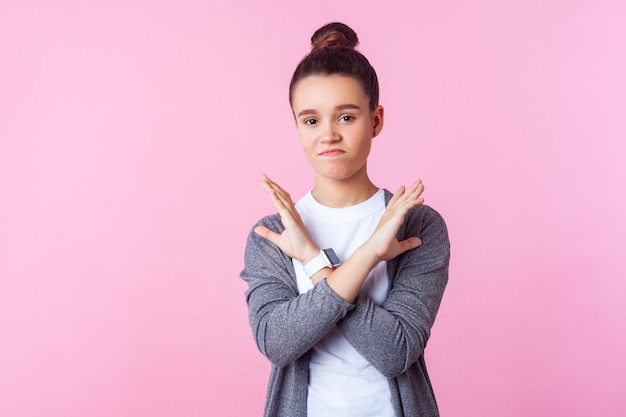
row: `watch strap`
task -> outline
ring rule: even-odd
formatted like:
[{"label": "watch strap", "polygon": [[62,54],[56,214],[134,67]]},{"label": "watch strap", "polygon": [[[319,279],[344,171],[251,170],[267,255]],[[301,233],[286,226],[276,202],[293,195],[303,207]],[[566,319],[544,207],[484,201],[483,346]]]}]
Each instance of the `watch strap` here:
[{"label": "watch strap", "polygon": [[[332,250],[333,249],[322,249],[319,254],[304,265],[304,270],[307,276],[310,278],[316,273],[322,269],[326,267],[332,268],[338,265],[340,263],[334,263],[331,258],[336,258],[336,256]],[[327,251],[332,251],[332,256],[327,255]]]}]

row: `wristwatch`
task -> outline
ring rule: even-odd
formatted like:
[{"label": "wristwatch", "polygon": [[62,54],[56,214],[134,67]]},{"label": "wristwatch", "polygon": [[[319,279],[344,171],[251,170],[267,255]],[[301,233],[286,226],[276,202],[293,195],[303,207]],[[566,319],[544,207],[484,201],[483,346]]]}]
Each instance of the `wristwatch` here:
[{"label": "wristwatch", "polygon": [[333,249],[328,248],[320,250],[320,254],[305,264],[304,265],[304,269],[306,274],[310,278],[317,272],[326,267],[330,268],[334,268],[340,265],[341,262],[335,253]]}]

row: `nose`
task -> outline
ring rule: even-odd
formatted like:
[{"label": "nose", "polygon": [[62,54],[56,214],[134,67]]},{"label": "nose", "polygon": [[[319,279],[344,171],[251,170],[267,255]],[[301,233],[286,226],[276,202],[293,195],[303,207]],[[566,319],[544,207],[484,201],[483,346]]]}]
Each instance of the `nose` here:
[{"label": "nose", "polygon": [[321,133],[320,139],[322,143],[333,143],[340,140],[342,138],[336,129],[336,127],[331,123],[330,123],[326,125]]}]

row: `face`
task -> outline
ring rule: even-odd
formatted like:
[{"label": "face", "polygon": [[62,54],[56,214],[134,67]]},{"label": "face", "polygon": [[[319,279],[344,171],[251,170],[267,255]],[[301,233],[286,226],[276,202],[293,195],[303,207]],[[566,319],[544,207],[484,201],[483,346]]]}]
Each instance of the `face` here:
[{"label": "face", "polygon": [[302,148],[318,179],[321,177],[339,181],[366,177],[366,163],[371,147],[372,138],[380,132],[383,122],[383,109],[379,106],[373,111],[369,109],[369,100],[358,81],[350,77],[335,75],[328,76],[310,76],[299,81],[295,88],[292,98],[292,106]]}]

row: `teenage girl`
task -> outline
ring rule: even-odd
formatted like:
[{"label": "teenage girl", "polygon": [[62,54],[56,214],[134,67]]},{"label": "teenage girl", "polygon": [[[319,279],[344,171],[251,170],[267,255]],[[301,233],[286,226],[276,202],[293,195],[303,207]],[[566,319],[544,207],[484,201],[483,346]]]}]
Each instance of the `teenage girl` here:
[{"label": "teenage girl", "polygon": [[445,222],[436,211],[422,204],[424,187],[419,179],[408,188],[402,187],[393,194],[374,185],[367,173],[367,161],[372,141],[383,129],[384,111],[378,102],[379,90],[376,73],[366,58],[353,48],[359,43],[355,32],[343,23],[331,23],[317,30],[312,37],[312,50],[298,65],[291,81],[289,95],[301,145],[315,175],[314,187],[295,204],[287,192],[265,175],[261,182],[279,213],[261,219],[248,237],[242,278],[248,283],[246,298],[253,335],[260,351],[272,362],[264,416],[364,417],[439,416],[438,410],[424,360],[424,350],[448,279],[449,243]]}]

